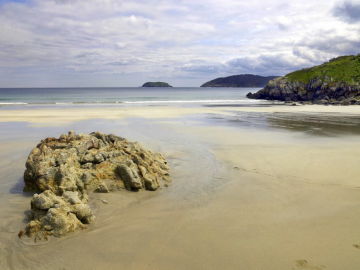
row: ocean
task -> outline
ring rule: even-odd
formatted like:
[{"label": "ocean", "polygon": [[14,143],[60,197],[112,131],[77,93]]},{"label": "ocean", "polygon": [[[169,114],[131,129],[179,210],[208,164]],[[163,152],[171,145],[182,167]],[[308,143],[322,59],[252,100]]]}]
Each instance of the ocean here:
[{"label": "ocean", "polygon": [[259,90],[259,88],[206,88],[194,87],[154,88],[122,87],[117,88],[0,88],[0,106],[13,105],[40,104],[117,104],[121,103],[128,104],[169,104],[174,103],[185,104],[198,103],[209,104],[213,103],[230,104],[236,103],[243,104],[263,103],[264,101],[251,100],[246,98],[247,93]]}]

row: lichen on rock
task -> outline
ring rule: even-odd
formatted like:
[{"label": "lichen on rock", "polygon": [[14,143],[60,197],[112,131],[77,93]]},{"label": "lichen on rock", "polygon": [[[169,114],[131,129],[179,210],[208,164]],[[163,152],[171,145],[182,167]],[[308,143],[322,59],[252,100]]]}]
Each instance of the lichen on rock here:
[{"label": "lichen on rock", "polygon": [[[162,186],[166,186],[169,181],[169,168],[165,159],[161,154],[152,152],[143,148],[139,144],[111,134],[107,135],[99,132],[94,132],[87,135],[70,132],[57,138],[47,138],[41,141],[31,152],[27,159],[24,177],[25,184],[24,191],[37,192],[32,196],[29,222],[25,228],[24,234],[35,239],[43,239],[50,235],[58,237],[70,232],[85,228],[87,224],[92,223],[95,217],[88,203],[90,192],[98,192],[105,193],[117,190],[127,190],[131,191],[148,190],[154,191]],[[22,231],[19,235],[23,235]]]}]

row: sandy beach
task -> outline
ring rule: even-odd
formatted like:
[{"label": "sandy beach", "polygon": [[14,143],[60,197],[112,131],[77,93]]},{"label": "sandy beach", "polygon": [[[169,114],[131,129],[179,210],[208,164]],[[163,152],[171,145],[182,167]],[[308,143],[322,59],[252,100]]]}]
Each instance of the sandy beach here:
[{"label": "sandy beach", "polygon": [[[0,107],[0,204],[0,269],[194,269],[299,270],[355,270],[360,264],[360,186],[358,180],[360,173],[359,159],[360,153],[360,107],[307,105],[301,106],[276,105],[266,106],[89,106],[42,106]],[[35,243],[29,239],[19,239],[17,233],[25,225],[24,212],[30,208],[30,195],[22,192],[22,177],[26,158],[32,148],[44,137],[59,135],[70,130],[85,133],[97,130],[122,136],[164,154],[170,163],[172,182],[169,187],[153,192],[119,192],[92,195],[91,203],[97,219],[88,229],[63,237]],[[104,198],[110,203],[101,203]]]}]

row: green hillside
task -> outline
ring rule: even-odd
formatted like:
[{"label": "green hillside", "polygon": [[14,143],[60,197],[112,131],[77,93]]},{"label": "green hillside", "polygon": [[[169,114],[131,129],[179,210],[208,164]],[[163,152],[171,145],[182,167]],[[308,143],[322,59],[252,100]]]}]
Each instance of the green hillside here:
[{"label": "green hillside", "polygon": [[330,82],[344,82],[352,85],[356,84],[360,82],[360,54],[355,56],[342,56],[331,60],[325,63],[318,66],[297,71],[287,74],[285,77],[291,81],[299,81],[307,84],[312,80],[316,79],[320,79]]}]

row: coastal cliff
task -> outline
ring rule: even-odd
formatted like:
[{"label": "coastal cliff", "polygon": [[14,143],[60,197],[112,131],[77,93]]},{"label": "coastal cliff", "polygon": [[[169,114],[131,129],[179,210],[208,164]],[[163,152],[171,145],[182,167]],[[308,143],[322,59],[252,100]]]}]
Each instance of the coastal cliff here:
[{"label": "coastal cliff", "polygon": [[266,85],[269,81],[277,77],[278,76],[270,76],[266,77],[257,75],[249,74],[242,74],[240,75],[236,75],[225,77],[223,77],[217,78],[208,82],[204,83],[201,87],[262,87]]},{"label": "coastal cliff", "polygon": [[358,55],[342,56],[331,60],[321,65],[293,72],[286,75],[272,80],[262,89],[255,93],[248,93],[247,97],[254,99],[279,100],[284,101],[307,102],[317,104],[333,104],[348,105],[355,104],[360,105],[360,54]]},{"label": "coastal cliff", "polygon": [[171,85],[165,82],[147,82],[143,84],[142,87],[172,87]]}]

